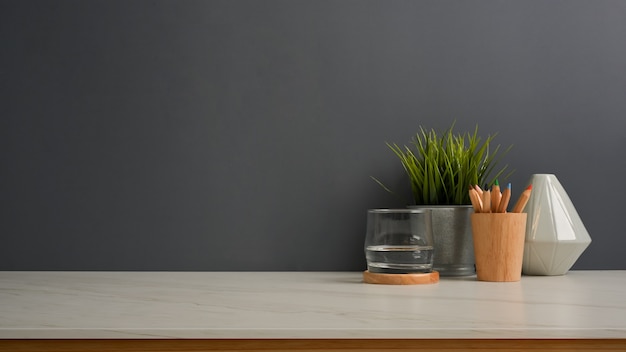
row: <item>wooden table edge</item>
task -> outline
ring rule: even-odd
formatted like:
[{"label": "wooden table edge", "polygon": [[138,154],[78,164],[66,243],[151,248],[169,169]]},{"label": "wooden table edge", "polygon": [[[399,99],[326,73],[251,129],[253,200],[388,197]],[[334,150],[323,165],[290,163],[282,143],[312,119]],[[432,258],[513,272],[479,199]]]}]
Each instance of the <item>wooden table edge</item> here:
[{"label": "wooden table edge", "polygon": [[510,339],[0,339],[0,352],[43,352],[73,352],[84,351],[101,352],[105,351],[138,352],[152,351],[157,352],[183,351],[187,352],[210,351],[383,351],[469,351],[467,350],[494,351],[626,351],[626,338],[590,339],[521,339]]}]

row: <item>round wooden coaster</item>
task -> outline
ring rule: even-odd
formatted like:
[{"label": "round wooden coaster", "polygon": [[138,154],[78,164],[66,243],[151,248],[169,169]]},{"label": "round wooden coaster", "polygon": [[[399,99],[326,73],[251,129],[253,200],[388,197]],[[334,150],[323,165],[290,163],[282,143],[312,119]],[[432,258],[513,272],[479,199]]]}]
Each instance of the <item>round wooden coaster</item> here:
[{"label": "round wooden coaster", "polygon": [[372,273],[367,270],[363,272],[364,282],[372,284],[406,285],[425,284],[433,284],[439,282],[439,273],[435,271],[428,273],[402,274],[392,274]]}]

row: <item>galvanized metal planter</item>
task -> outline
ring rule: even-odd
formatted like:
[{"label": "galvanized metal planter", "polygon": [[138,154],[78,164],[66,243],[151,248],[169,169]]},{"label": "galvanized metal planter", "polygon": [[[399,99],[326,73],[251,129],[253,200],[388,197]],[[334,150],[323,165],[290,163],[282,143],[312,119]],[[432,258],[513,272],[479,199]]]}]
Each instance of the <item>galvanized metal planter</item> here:
[{"label": "galvanized metal planter", "polygon": [[425,209],[432,209],[432,222],[434,241],[434,256],[433,269],[439,272],[441,276],[470,276],[475,274],[475,268],[474,251],[470,215],[474,212],[471,205],[432,206],[428,205],[415,205],[408,208]]}]

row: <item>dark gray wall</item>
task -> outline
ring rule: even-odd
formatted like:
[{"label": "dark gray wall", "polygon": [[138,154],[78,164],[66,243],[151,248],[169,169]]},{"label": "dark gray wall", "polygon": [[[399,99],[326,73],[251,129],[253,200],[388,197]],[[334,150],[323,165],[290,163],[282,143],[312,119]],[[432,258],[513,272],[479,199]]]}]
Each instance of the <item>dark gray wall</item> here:
[{"label": "dark gray wall", "polygon": [[623,188],[626,117],[626,1],[326,1],[273,0],[173,1],[24,1],[0,1],[0,155],[2,162],[0,185],[0,270],[362,270],[365,212],[367,208],[404,206],[405,202],[391,197],[369,178],[375,176],[409,194],[401,167],[384,142],[407,143],[420,125],[443,130],[456,118],[458,130],[473,129],[477,123],[484,134],[499,132],[496,142],[515,145],[506,161],[517,170],[512,180],[516,197],[532,173],[555,173],[567,190],[594,241],[574,267],[578,269],[626,269]]}]

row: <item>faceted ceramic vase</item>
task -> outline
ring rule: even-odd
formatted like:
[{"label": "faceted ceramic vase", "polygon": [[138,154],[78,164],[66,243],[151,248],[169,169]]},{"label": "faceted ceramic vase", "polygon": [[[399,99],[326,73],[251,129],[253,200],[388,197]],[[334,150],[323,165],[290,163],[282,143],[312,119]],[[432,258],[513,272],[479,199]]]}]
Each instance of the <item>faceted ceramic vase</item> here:
[{"label": "faceted ceramic vase", "polygon": [[527,216],[527,222],[522,273],[528,275],[563,275],[569,270],[592,241],[572,202],[555,175],[551,174],[534,174],[528,183],[532,185],[532,192],[525,209]]}]

